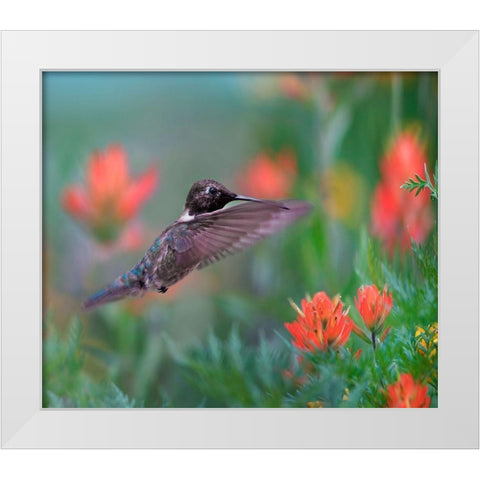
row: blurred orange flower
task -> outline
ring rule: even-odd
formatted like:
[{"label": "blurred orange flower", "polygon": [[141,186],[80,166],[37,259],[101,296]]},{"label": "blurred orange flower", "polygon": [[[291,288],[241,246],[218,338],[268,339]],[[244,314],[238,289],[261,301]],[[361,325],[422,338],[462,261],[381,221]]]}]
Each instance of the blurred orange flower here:
[{"label": "blurred orange flower", "polygon": [[141,249],[144,245],[144,241],[146,234],[144,230],[143,225],[139,222],[135,221],[128,225],[123,229],[121,234],[118,239],[118,244],[119,250],[136,250]]},{"label": "blurred orange flower", "polygon": [[120,145],[111,145],[104,151],[95,151],[89,158],[86,175],[86,185],[71,185],[65,188],[62,194],[62,204],[65,211],[88,228],[99,242],[107,244],[117,239],[127,222],[135,216],[144,202],[151,196],[156,187],[158,180],[158,173],[153,167],[136,179],[132,179],[129,175],[127,157],[124,148]]},{"label": "blurred orange flower", "polygon": [[298,349],[306,351],[326,350],[329,346],[333,348],[345,345],[350,335],[352,328],[352,321],[347,315],[348,311],[343,311],[343,305],[338,295],[332,301],[325,292],[319,292],[314,295],[313,300],[302,299],[301,305],[301,309],[292,302],[292,305],[297,312],[297,320],[291,323],[285,323],[285,327],[294,338],[292,342]]},{"label": "blurred orange flower", "polygon": [[294,153],[289,150],[285,150],[277,154],[275,158],[263,153],[258,154],[247,166],[243,174],[239,177],[237,182],[242,193],[243,194],[260,198],[276,199],[280,199],[288,197],[293,187],[297,174],[297,161]]},{"label": "blurred orange flower", "polygon": [[294,73],[286,73],[279,76],[279,83],[281,92],[287,97],[292,99],[301,101],[306,100],[312,95],[311,89],[305,81],[305,75]]},{"label": "blurred orange flower", "polygon": [[414,178],[415,174],[424,175],[424,164],[428,164],[425,151],[416,134],[410,131],[406,131],[399,134],[394,140],[390,149],[382,160],[381,169],[382,180],[375,189],[371,204],[372,227],[373,234],[382,240],[388,251],[392,253],[397,244],[403,252],[410,247],[410,237],[417,243],[424,242],[433,226],[433,217],[430,196],[426,189],[417,196],[399,188],[410,178]]},{"label": "blurred orange flower", "polygon": [[359,287],[355,300],[355,304],[360,314],[365,325],[369,330],[378,334],[383,330],[386,318],[390,312],[393,305],[392,294],[387,294],[387,288],[385,285],[382,293],[379,292],[378,288],[374,285],[368,285]]},{"label": "blurred orange flower", "polygon": [[429,408],[431,399],[427,394],[427,386],[422,386],[421,384],[414,381],[412,376],[409,372],[408,374],[401,374],[399,379],[395,384],[387,386],[387,403],[389,408]]}]

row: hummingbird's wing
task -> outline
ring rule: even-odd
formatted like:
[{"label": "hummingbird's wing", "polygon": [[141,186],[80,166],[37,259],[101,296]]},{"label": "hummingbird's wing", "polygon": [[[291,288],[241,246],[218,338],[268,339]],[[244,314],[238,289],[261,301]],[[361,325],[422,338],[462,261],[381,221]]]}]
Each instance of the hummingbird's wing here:
[{"label": "hummingbird's wing", "polygon": [[179,267],[198,265],[198,268],[202,268],[225,257],[230,254],[236,253],[281,230],[286,226],[309,212],[312,206],[307,202],[291,200],[281,202],[257,203],[252,202],[244,203],[228,208],[198,215],[193,220],[179,223],[175,233],[169,239],[170,246],[176,251],[176,262]]}]

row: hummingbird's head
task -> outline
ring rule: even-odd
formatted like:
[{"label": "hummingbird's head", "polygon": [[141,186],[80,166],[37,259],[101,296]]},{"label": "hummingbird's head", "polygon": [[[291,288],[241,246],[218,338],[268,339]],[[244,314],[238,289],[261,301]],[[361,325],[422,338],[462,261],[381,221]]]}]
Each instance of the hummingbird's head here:
[{"label": "hummingbird's head", "polygon": [[249,201],[270,204],[274,204],[280,208],[289,209],[279,203],[238,195],[233,192],[217,181],[210,179],[206,179],[195,182],[188,193],[185,205],[185,210],[188,215],[194,215],[211,212],[222,208],[228,203],[232,201]]},{"label": "hummingbird's head", "polygon": [[222,208],[228,203],[236,199],[237,195],[229,190],[224,185],[214,180],[206,179],[195,182],[190,189],[186,199],[185,208],[189,215],[198,215],[196,214],[211,212]]}]

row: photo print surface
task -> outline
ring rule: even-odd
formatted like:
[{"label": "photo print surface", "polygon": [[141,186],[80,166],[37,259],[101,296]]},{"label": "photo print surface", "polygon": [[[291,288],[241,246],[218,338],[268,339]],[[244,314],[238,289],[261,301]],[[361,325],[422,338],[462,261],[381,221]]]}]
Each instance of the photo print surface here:
[{"label": "photo print surface", "polygon": [[438,77],[428,72],[51,72],[42,73],[43,315],[42,393],[44,408],[435,408],[438,403],[438,346],[437,239]]}]

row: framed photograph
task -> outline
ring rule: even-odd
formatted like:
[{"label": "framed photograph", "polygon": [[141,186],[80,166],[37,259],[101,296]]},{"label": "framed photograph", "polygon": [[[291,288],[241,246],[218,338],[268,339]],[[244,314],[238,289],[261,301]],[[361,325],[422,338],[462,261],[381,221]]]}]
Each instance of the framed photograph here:
[{"label": "framed photograph", "polygon": [[16,448],[478,448],[478,32],[265,32],[13,32],[2,32],[2,447]]}]

